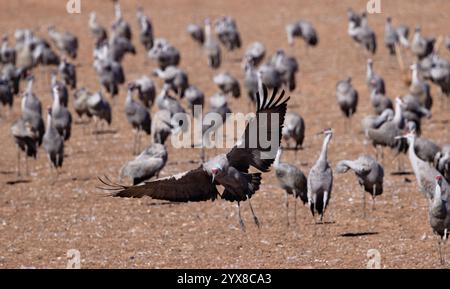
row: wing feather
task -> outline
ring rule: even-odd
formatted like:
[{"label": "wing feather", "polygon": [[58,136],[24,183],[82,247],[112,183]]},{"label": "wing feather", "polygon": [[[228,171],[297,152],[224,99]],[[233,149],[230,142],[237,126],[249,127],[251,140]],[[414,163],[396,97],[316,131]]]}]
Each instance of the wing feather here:
[{"label": "wing feather", "polygon": [[200,166],[199,168],[172,176],[151,181],[135,186],[126,186],[114,183],[105,177],[106,181],[100,178],[98,179],[107,187],[98,187],[101,189],[113,191],[110,196],[116,197],[139,198],[146,196],[156,199],[165,200],[175,202],[193,202],[211,200],[216,199],[218,192],[215,184],[213,184],[211,176]]},{"label": "wing feather", "polygon": [[[251,120],[247,125],[243,135],[240,140],[227,155],[230,165],[242,172],[248,172],[249,167],[252,166],[263,172],[267,172],[275,159],[275,154],[269,154],[269,152],[276,152],[280,144],[282,129],[287,108],[288,97],[284,99],[284,89],[277,97],[278,89],[274,89],[269,100],[267,87],[263,84],[263,92],[262,99],[259,92],[256,93],[257,106],[256,117]],[[265,129],[265,137],[271,137],[273,130],[277,131],[278,141],[277,148],[262,148],[259,140],[259,136]],[[275,115],[277,115],[279,120],[278,127],[272,127],[271,119]],[[260,119],[263,114],[267,115],[267,123],[260,122]],[[252,148],[250,144],[255,137],[257,137],[256,147]],[[249,130],[256,129],[256,133]]]}]

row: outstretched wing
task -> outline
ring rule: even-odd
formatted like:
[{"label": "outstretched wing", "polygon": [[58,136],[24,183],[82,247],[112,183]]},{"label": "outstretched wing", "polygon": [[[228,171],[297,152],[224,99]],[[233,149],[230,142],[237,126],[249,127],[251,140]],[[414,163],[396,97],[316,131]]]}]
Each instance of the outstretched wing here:
[{"label": "outstretched wing", "polygon": [[98,187],[101,189],[113,191],[110,196],[116,197],[139,198],[146,196],[156,199],[165,200],[175,202],[203,201],[216,199],[218,192],[215,184],[212,183],[212,177],[207,174],[200,165],[199,168],[172,176],[143,183],[144,184],[133,186],[125,186],[113,183],[108,179],[104,180],[100,178],[98,179],[107,187]]},{"label": "outstretched wing", "polygon": [[[240,140],[227,155],[230,165],[243,172],[248,172],[249,167],[252,166],[263,172],[267,172],[275,159],[276,152],[280,144],[283,125],[287,108],[288,97],[283,100],[285,91],[283,89],[277,97],[278,89],[274,89],[269,100],[267,87],[263,84],[263,93],[262,97],[258,91],[256,94],[257,106],[256,117],[250,120],[246,127],[243,135]],[[261,138],[271,144],[267,147],[262,146]],[[271,140],[272,132],[276,134],[277,140]],[[278,117],[278,124],[272,124],[272,120],[275,120],[275,117]],[[277,141],[274,149],[272,141]],[[262,137],[260,138],[261,133]]]}]

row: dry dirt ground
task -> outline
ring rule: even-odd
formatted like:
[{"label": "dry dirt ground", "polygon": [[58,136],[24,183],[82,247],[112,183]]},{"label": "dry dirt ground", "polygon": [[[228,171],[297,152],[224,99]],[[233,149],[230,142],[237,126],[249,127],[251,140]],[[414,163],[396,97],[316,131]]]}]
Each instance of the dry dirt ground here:
[{"label": "dry dirt ground", "polygon": [[[68,249],[80,250],[82,268],[182,268],[365,268],[369,259],[367,253],[371,248],[380,251],[382,268],[442,268],[438,261],[437,242],[428,224],[427,201],[419,194],[414,175],[392,176],[395,166],[392,153],[387,153],[384,162],[386,173],[384,194],[376,200],[376,209],[363,218],[360,188],[353,174],[336,175],[325,225],[315,225],[306,207],[299,206],[296,226],[285,227],[284,193],[278,186],[273,172],[265,173],[261,189],[251,200],[262,225],[259,231],[253,223],[248,204],[243,204],[243,214],[247,227],[245,234],[238,227],[236,205],[223,201],[181,204],[165,204],[149,199],[119,199],[102,197],[103,192],[96,189],[97,177],[105,174],[117,179],[121,165],[132,158],[132,131],[125,118],[123,104],[126,92],[123,86],[113,110],[113,122],[108,133],[96,137],[90,133],[92,128],[74,124],[72,137],[66,145],[66,157],[60,177],[53,183],[44,152],[40,148],[37,160],[29,161],[31,176],[16,178],[16,149],[9,130],[11,124],[19,115],[19,98],[15,103],[13,112],[7,117],[4,109],[0,121],[1,148],[0,158],[0,268],[34,267],[39,268],[66,268]],[[314,134],[324,127],[333,127],[335,135],[330,146],[329,158],[333,168],[340,159],[356,158],[361,153],[375,154],[371,146],[363,146],[363,137],[359,130],[360,119],[371,111],[365,80],[366,55],[347,37],[346,8],[352,7],[359,11],[365,8],[366,1],[299,0],[287,1],[122,1],[125,18],[132,24],[138,55],[125,57],[124,64],[127,80],[151,73],[156,64],[146,59],[142,46],[138,43],[135,10],[141,4],[152,19],[156,36],[166,38],[180,49],[182,56],[181,67],[187,71],[191,82],[201,88],[209,96],[217,91],[211,80],[213,73],[207,66],[205,58],[186,33],[187,24],[201,21],[208,16],[232,15],[236,20],[245,46],[257,39],[265,44],[270,55],[278,48],[283,48],[297,57],[300,63],[299,88],[290,94],[292,99],[288,110],[299,112],[305,119],[307,127],[305,147],[295,158],[293,151],[285,152],[284,160],[295,163],[307,174],[318,155],[322,139]],[[40,35],[46,35],[46,27],[51,24],[76,33],[81,44],[77,61],[80,85],[96,91],[99,87],[92,65],[93,42],[87,26],[90,11],[97,11],[100,23],[109,26],[113,19],[112,1],[82,1],[82,14],[68,15],[65,10],[65,1],[22,0],[18,1],[4,1],[0,10],[0,32],[11,35],[16,28],[32,28]],[[378,34],[379,50],[374,58],[376,70],[386,79],[388,95],[392,98],[406,93],[395,58],[390,57],[382,44],[385,17],[391,15],[395,24],[403,23],[412,28],[419,23],[429,36],[447,35],[449,24],[450,2],[446,0],[422,1],[382,1],[382,14],[369,16],[370,24]],[[344,129],[344,120],[336,104],[334,94],[336,82],[350,75],[360,94],[360,104],[353,122],[354,139]],[[319,47],[307,50],[299,41],[294,47],[287,47],[284,25],[300,18],[308,19],[316,26],[320,39]],[[424,122],[424,135],[441,144],[449,142],[448,123],[450,114],[440,106],[439,91],[433,86],[432,91],[435,96],[432,119]],[[174,149],[168,143],[169,160],[161,176],[166,176],[198,166],[198,151],[191,149]],[[36,93],[47,107],[51,100],[48,81],[41,71],[36,70]],[[226,53],[221,71],[228,71],[242,79],[244,73],[235,59],[243,54],[243,50],[232,54]],[[233,111],[248,112],[246,96],[230,102]],[[410,170],[409,161],[404,157],[406,168]],[[443,56],[449,58],[450,54],[442,49]],[[445,249],[450,258],[449,245]]]}]

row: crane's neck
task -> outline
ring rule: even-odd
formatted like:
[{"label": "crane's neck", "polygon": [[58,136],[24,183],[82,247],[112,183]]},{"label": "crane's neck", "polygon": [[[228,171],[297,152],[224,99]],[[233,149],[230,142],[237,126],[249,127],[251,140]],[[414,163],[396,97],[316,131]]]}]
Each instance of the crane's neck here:
[{"label": "crane's neck", "polygon": [[120,20],[122,18],[122,14],[120,5],[119,1],[116,1],[115,4],[115,16],[116,20]]},{"label": "crane's neck", "polygon": [[367,64],[367,68],[366,75],[368,79],[371,79],[372,78],[374,73],[373,70],[373,64],[372,62],[368,62]]},{"label": "crane's neck", "polygon": [[326,135],[325,139],[324,139],[320,155],[319,160],[320,163],[325,163],[327,162],[327,158],[328,146],[330,141],[332,137],[332,134],[327,134],[329,135]]},{"label": "crane's neck", "polygon": [[282,150],[283,149],[279,148],[276,155],[274,162],[274,166],[275,168],[279,166],[281,157],[282,155]]},{"label": "crane's neck", "polygon": [[211,25],[208,21],[206,24],[205,22],[205,37],[207,42],[211,42]]},{"label": "crane's neck", "polygon": [[417,66],[415,65],[412,70],[412,85],[416,85],[420,84],[420,78]]},{"label": "crane's neck", "polygon": [[132,94],[132,90],[130,87],[127,92],[126,103],[131,103],[133,100]]},{"label": "crane's neck", "polygon": [[53,73],[51,76],[51,85],[53,88],[56,84],[56,74]]},{"label": "crane's neck", "polygon": [[50,131],[50,129],[52,126],[52,118],[50,113],[48,113],[47,116],[47,131]]},{"label": "crane's neck", "polygon": [[28,97],[28,93],[30,96],[32,93],[33,83],[33,79],[30,79],[28,82],[25,95]]},{"label": "crane's neck", "polygon": [[400,126],[401,126],[402,119],[403,119],[402,115],[402,111],[401,106],[399,102],[396,102],[395,108],[395,112],[393,121]]},{"label": "crane's neck", "polygon": [[57,89],[54,89],[53,92],[54,97],[53,99],[52,110],[55,111],[59,110],[60,106],[60,97],[59,93]]}]

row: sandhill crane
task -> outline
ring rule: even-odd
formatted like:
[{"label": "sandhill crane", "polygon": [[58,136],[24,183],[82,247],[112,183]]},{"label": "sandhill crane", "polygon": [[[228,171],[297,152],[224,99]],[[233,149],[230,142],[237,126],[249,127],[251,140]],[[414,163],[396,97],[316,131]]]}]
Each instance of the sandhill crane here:
[{"label": "sandhill crane", "polygon": [[[442,176],[435,168],[426,161],[423,160],[418,157],[415,150],[416,136],[415,131],[411,131],[406,134],[395,137],[398,139],[402,138],[406,138],[408,142],[408,154],[411,165],[417,180],[418,186],[420,190],[428,200],[432,200],[434,196],[435,188],[435,176]],[[446,190],[450,189],[449,185],[447,181],[443,180],[442,187]]]},{"label": "sandhill crane", "polygon": [[68,62],[66,58],[63,58],[58,68],[59,73],[60,73],[65,84],[66,85],[70,87],[71,89],[75,89],[77,84],[77,79],[76,68],[74,64]]},{"label": "sandhill crane", "polygon": [[348,26],[347,31],[348,35],[355,41],[357,42],[357,38],[355,33],[355,29],[358,27],[360,27],[361,23],[362,16],[355,12],[352,8],[348,8],[347,11]]},{"label": "sandhill crane", "polygon": [[204,43],[205,37],[203,29],[200,25],[196,24],[189,24],[187,27],[187,31],[192,39],[197,43],[202,46]]},{"label": "sandhill crane", "polygon": [[434,162],[436,169],[444,176],[446,180],[450,183],[450,142],[442,147],[442,150],[436,154]]},{"label": "sandhill crane", "polygon": [[432,64],[429,72],[431,81],[440,87],[441,93],[450,98],[450,61],[442,58],[435,54],[432,58]]},{"label": "sandhill crane", "polygon": [[250,58],[247,57],[245,60],[245,66],[244,68],[245,72],[244,81],[244,86],[247,92],[247,95],[250,102],[251,103],[257,101],[254,98],[258,89],[258,78],[256,70],[254,66],[254,61]]},{"label": "sandhill crane", "polygon": [[154,74],[163,80],[167,84],[169,84],[169,86],[180,98],[184,97],[184,92],[189,86],[189,79],[187,73],[183,70],[177,67],[173,66],[169,66],[162,70],[158,68],[154,70]]},{"label": "sandhill crane", "polygon": [[110,40],[108,44],[109,51],[108,51],[110,56],[114,61],[121,62],[126,54],[136,54],[136,50],[134,46],[129,39],[126,38],[121,36],[115,36],[110,39]]},{"label": "sandhill crane", "polygon": [[92,94],[84,87],[81,87],[81,88],[75,91],[74,94],[74,101],[73,103],[74,109],[77,114],[79,118],[83,118],[84,114],[85,115],[90,118],[92,115],[89,111],[87,102],[89,98]]},{"label": "sandhill crane", "polygon": [[107,30],[97,22],[96,12],[92,12],[90,13],[89,22],[89,27],[92,35],[94,36],[95,40],[96,47],[100,47],[101,45],[107,41],[108,37]]},{"label": "sandhill crane", "polygon": [[[372,141],[373,146],[377,148],[379,146],[383,147],[387,146],[394,150],[398,153],[402,152],[406,152],[407,148],[407,143],[400,139],[396,139],[396,137],[402,134],[405,126],[405,119],[404,119],[401,107],[402,103],[401,99],[397,98],[394,112],[394,116],[392,120],[384,122],[379,128],[373,129],[368,129],[367,134],[368,138]],[[383,158],[383,154],[381,150],[381,158]],[[377,150],[377,159],[379,158]]]},{"label": "sandhill crane", "polygon": [[138,92],[138,96],[143,105],[147,108],[149,108],[153,105],[155,98],[156,94],[156,90],[154,82],[148,77],[144,75],[140,78],[134,81],[136,88]]},{"label": "sandhill crane", "polygon": [[0,49],[0,63],[5,64],[11,64],[15,65],[16,61],[16,52],[15,48],[9,46],[8,39],[9,38],[5,35],[2,37],[2,41]]},{"label": "sandhill crane", "polygon": [[40,40],[35,42],[35,47],[32,52],[33,62],[34,65],[40,64],[46,66],[58,66],[60,63],[60,58],[57,53],[53,51],[49,43],[44,40]]},{"label": "sandhill crane", "polygon": [[78,45],[78,38],[70,32],[66,32],[62,33],[58,32],[54,26],[50,26],[49,28],[48,26],[48,33],[51,39],[57,48],[69,56],[74,59],[77,57]]},{"label": "sandhill crane", "polygon": [[8,105],[11,111],[13,105],[14,99],[12,88],[9,82],[1,78],[0,79],[0,103],[4,106]]},{"label": "sandhill crane", "polygon": [[165,39],[161,38],[155,39],[153,47],[148,52],[148,56],[152,59],[156,60],[160,69],[164,70],[169,66],[177,66],[180,61],[180,52]]},{"label": "sandhill crane", "polygon": [[133,96],[133,90],[137,88],[133,82],[128,85],[128,90],[126,99],[125,104],[125,113],[128,121],[131,125],[135,131],[135,136],[133,146],[133,154],[137,154],[140,150],[140,131],[142,130],[149,135],[151,134],[151,118],[149,113],[145,106],[144,106],[138,102],[134,101]]},{"label": "sandhill crane", "polygon": [[[161,199],[176,202],[201,201],[214,200],[219,196],[223,199],[232,202],[237,201],[238,215],[241,229],[245,230],[244,223],[241,217],[240,202],[248,200],[255,222],[259,227],[259,222],[251,205],[250,198],[258,191],[261,181],[261,173],[269,170],[275,158],[275,154],[268,151],[278,150],[281,135],[278,135],[279,139],[263,151],[259,144],[249,147],[251,140],[260,130],[277,131],[281,133],[281,129],[289,98],[284,98],[284,93],[278,94],[276,89],[269,101],[268,92],[264,87],[262,97],[258,95],[256,117],[250,120],[241,139],[236,146],[227,153],[218,155],[194,169],[180,174],[148,182],[142,185],[134,186],[123,186],[99,179],[106,185],[108,190],[112,190],[111,196],[117,197],[138,198],[146,196],[156,199]],[[269,118],[276,114],[279,118],[278,128],[271,125],[262,125],[259,121],[261,113],[267,114]],[[261,172],[249,173],[250,165]],[[217,184],[225,188],[222,194],[217,191]]]},{"label": "sandhill crane", "polygon": [[306,177],[302,171],[295,166],[290,164],[281,162],[282,151],[281,146],[278,150],[273,166],[274,166],[276,176],[281,187],[285,191],[285,195],[286,217],[287,226],[289,226],[289,195],[294,195],[294,223],[296,223],[297,215],[297,198],[301,198],[300,199],[305,205],[308,201],[307,190],[307,181]]},{"label": "sandhill crane", "polygon": [[358,92],[353,87],[351,82],[352,78],[348,77],[347,79],[343,80],[337,82],[336,87],[336,96],[337,102],[340,108],[344,115],[348,120],[347,130],[351,130],[351,119],[356,111],[358,103]]},{"label": "sandhill crane", "polygon": [[160,92],[156,99],[156,103],[159,109],[165,109],[169,111],[170,111],[171,115],[172,116],[177,113],[184,113],[185,111],[184,109],[178,101],[178,100],[169,95],[169,91],[170,85],[166,83],[164,83],[163,87]]},{"label": "sandhill crane", "polygon": [[72,117],[70,112],[65,106],[61,105],[59,91],[57,87],[53,87],[53,101],[51,109],[52,109],[52,123],[55,127],[60,135],[64,138],[64,141],[66,141],[70,138],[71,134]]},{"label": "sandhill crane", "polygon": [[111,124],[112,120],[112,113],[111,106],[107,100],[103,97],[102,93],[98,91],[98,92],[95,93],[89,96],[86,102],[89,114],[93,115],[95,126],[94,131],[94,133],[97,126],[97,122],[103,123],[100,121],[104,120],[109,126]]},{"label": "sandhill crane", "polygon": [[37,132],[33,129],[32,124],[28,121],[21,117],[11,125],[11,133],[15,140],[17,147],[17,175],[20,176],[20,167],[21,151],[25,152],[25,159],[26,175],[28,175],[28,157],[36,158],[37,154]]},{"label": "sandhill crane", "polygon": [[29,114],[36,114],[40,116],[42,115],[42,106],[41,102],[37,96],[33,93],[33,90],[34,76],[28,76],[27,79],[27,87],[24,93],[23,94],[21,106],[22,112],[22,114],[26,115]]},{"label": "sandhill crane", "polygon": [[432,38],[424,38],[421,34],[421,29],[420,27],[416,27],[414,35],[411,44],[411,50],[416,56],[419,60],[424,58],[426,57],[433,52],[436,39]]},{"label": "sandhill crane", "polygon": [[61,82],[57,80],[57,71],[52,71],[51,74],[51,93],[55,88],[58,90],[58,94],[60,98],[60,102],[63,106],[67,107],[68,104],[68,100],[69,96],[67,88],[64,83]]},{"label": "sandhill crane", "polygon": [[171,116],[171,112],[165,109],[161,109],[163,110],[158,110],[154,115],[152,121],[152,126],[151,130],[153,134],[153,142],[156,143],[160,144],[164,144],[166,140],[170,135],[172,133]]},{"label": "sandhill crane", "polygon": [[372,54],[375,54],[377,46],[375,32],[369,27],[367,19],[367,15],[364,11],[361,16],[359,26],[357,21],[349,18],[349,24],[348,33],[355,41],[363,46],[366,50]]},{"label": "sandhill crane", "polygon": [[130,161],[123,165],[120,171],[120,179],[127,177],[131,178],[133,181],[133,185],[137,185],[154,177],[158,178],[160,172],[166,164],[167,160],[167,151],[164,145],[157,143],[153,143],[142,151],[134,160]]},{"label": "sandhill crane", "polygon": [[221,61],[221,50],[219,45],[213,37],[213,36],[211,32],[211,23],[209,19],[205,19],[205,36],[204,49],[208,59],[208,64],[211,68],[216,69],[220,67]]},{"label": "sandhill crane", "polygon": [[244,57],[244,68],[247,61],[252,61],[252,65],[258,66],[264,58],[266,53],[266,49],[264,45],[260,42],[252,42],[247,48]]},{"label": "sandhill crane", "polygon": [[195,86],[191,85],[186,89],[184,98],[186,99],[189,105],[190,110],[191,108],[192,115],[196,117],[194,113],[195,107],[196,105],[199,106],[203,107],[204,103],[204,94],[200,89]]},{"label": "sandhill crane", "polygon": [[225,95],[230,94],[236,98],[240,97],[240,86],[238,80],[230,74],[226,72],[222,73],[219,73],[213,77],[213,81]]},{"label": "sandhill crane", "polygon": [[123,37],[131,41],[132,39],[132,34],[130,26],[125,20],[123,17],[120,5],[119,0],[114,0],[115,19],[113,23],[112,24],[112,29],[114,37]]},{"label": "sandhill crane", "polygon": [[316,31],[314,27],[310,22],[304,20],[300,20],[298,21],[293,23],[286,26],[287,37],[288,39],[288,44],[292,46],[294,43],[294,38],[297,37],[303,38],[303,39],[307,45],[308,46],[316,46],[318,42],[318,36]]},{"label": "sandhill crane", "polygon": [[445,244],[449,236],[450,228],[450,207],[448,191],[446,193],[444,186],[445,181],[440,175],[436,175],[436,186],[435,191],[433,196],[433,200],[429,208],[429,222],[433,232],[439,236],[438,246],[441,264],[444,265],[445,263],[445,256],[442,252],[441,242]]},{"label": "sandhill crane", "polygon": [[241,47],[241,40],[239,32],[235,21],[232,17],[228,16],[223,16],[216,21],[215,26],[215,31],[217,35],[220,42],[224,45],[227,50],[232,51]]},{"label": "sandhill crane", "polygon": [[431,118],[431,112],[425,107],[421,105],[419,100],[415,97],[409,94],[409,95],[404,96],[402,99],[402,104],[403,114],[407,122],[414,122],[416,127],[416,131],[420,136],[421,130],[421,119],[424,117]]},{"label": "sandhill crane", "polygon": [[153,47],[154,38],[153,35],[153,28],[150,19],[145,14],[144,16],[143,8],[139,7],[137,10],[136,16],[138,21],[140,32],[139,36],[141,44],[143,45],[147,52],[149,50]]},{"label": "sandhill crane", "polygon": [[417,63],[410,66],[412,72],[411,83],[409,89],[409,93],[415,97],[419,101],[420,105],[424,107],[429,110],[431,109],[433,103],[429,84],[424,81]]},{"label": "sandhill crane", "polygon": [[24,74],[24,69],[22,68],[16,68],[14,65],[10,64],[5,64],[1,70],[1,76],[3,80],[9,82],[12,89],[12,91],[14,95],[18,95],[19,94],[20,86],[20,80],[23,78]]},{"label": "sandhill crane", "polygon": [[[415,146],[414,148],[417,156],[424,161],[429,162],[427,163],[433,164],[435,161],[436,156],[441,150],[441,149],[437,144],[430,140],[426,138],[422,137],[416,137],[415,142]],[[407,130],[416,132],[416,126],[414,122],[408,122],[407,125]]]},{"label": "sandhill crane", "polygon": [[118,94],[119,90],[119,85],[125,83],[125,77],[122,65],[118,62],[108,58],[97,59],[94,63],[94,66],[100,79],[100,82],[109,94],[113,97]]},{"label": "sandhill crane", "polygon": [[372,90],[370,96],[371,103],[375,113],[378,115],[382,114],[384,111],[388,109],[393,110],[393,105],[391,99],[388,97],[383,93],[377,92],[377,88],[373,89]]},{"label": "sandhill crane", "polygon": [[287,112],[285,118],[285,122],[282,130],[282,134],[283,138],[287,143],[287,147],[289,147],[289,143],[291,139],[294,140],[295,144],[294,148],[296,150],[302,147],[305,136],[305,124],[304,120],[298,113],[294,112]]},{"label": "sandhill crane", "polygon": [[374,90],[378,93],[385,94],[386,94],[385,84],[384,79],[375,72],[373,66],[373,62],[372,58],[367,60],[366,81],[367,85],[370,92]]},{"label": "sandhill crane", "polygon": [[398,43],[402,46],[406,48],[410,47],[409,46],[408,40],[409,32],[409,28],[405,26],[401,26],[395,27],[392,24],[392,19],[391,17],[387,17],[386,19],[384,37],[384,41],[385,45],[388,49],[391,55],[396,55],[395,46]]},{"label": "sandhill crane", "polygon": [[365,136],[368,137],[368,130],[371,129],[376,129],[386,122],[392,120],[394,116],[394,112],[391,108],[387,108],[379,115],[370,115],[365,117],[361,120],[361,124],[362,130]]},{"label": "sandhill crane", "polygon": [[299,70],[299,65],[295,57],[288,56],[282,49],[278,49],[271,59],[270,64],[274,66],[274,67],[280,75],[283,83],[288,87],[289,91],[295,90],[296,86],[296,79],[295,75]]},{"label": "sandhill crane", "polygon": [[308,200],[308,205],[314,218],[316,212],[320,215],[320,220],[322,223],[324,214],[330,200],[333,182],[333,175],[332,170],[328,162],[327,158],[328,146],[331,140],[333,133],[331,129],[326,129],[319,133],[325,135],[324,141],[322,147],[319,158],[311,169],[307,180],[308,194],[307,192]]},{"label": "sandhill crane", "polygon": [[52,116],[52,109],[49,107],[47,117],[47,125],[45,133],[43,139],[43,146],[47,154],[49,161],[50,169],[55,168],[58,175],[58,168],[62,166],[64,158],[64,140],[62,136],[61,136],[53,123]]},{"label": "sandhill crane", "polygon": [[365,217],[365,195],[364,191],[369,193],[372,197],[373,202],[372,205],[372,209],[374,209],[375,201],[375,197],[383,193],[383,188],[384,170],[381,164],[380,164],[374,159],[368,155],[361,155],[355,160],[343,160],[339,162],[336,167],[336,173],[345,173],[349,170],[353,171],[357,177],[360,185],[363,189],[363,212]]}]

